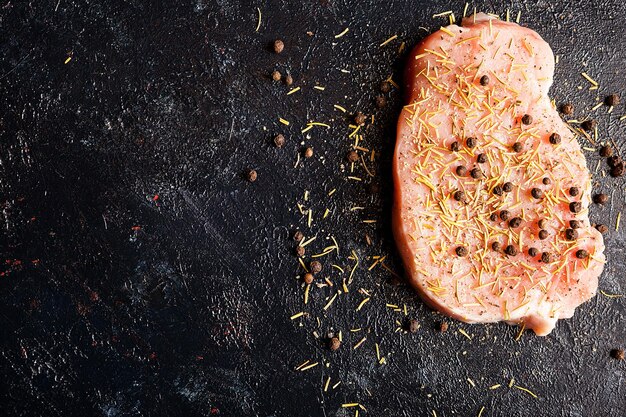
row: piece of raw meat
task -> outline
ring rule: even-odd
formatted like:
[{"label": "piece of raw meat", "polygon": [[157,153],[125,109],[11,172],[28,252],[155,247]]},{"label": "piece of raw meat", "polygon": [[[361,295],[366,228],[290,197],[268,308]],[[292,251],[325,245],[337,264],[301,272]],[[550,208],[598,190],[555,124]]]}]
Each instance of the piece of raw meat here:
[{"label": "piece of raw meat", "polygon": [[407,104],[400,114],[394,160],[395,199],[393,213],[394,235],[410,281],[428,304],[445,314],[468,323],[498,322],[519,323],[541,335],[549,334],[559,318],[569,318],[580,304],[594,296],[605,259],[602,235],[589,224],[588,211],[592,179],[576,137],[561,119],[547,96],[553,80],[554,57],[549,45],[533,30],[479,14],[465,19],[462,27],[451,25],[430,35],[413,50],[407,65],[406,78]]}]

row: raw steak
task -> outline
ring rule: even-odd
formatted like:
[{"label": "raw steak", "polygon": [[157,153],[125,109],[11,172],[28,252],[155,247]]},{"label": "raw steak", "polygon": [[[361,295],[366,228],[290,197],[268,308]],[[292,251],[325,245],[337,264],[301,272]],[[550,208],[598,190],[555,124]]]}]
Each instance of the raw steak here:
[{"label": "raw steak", "polygon": [[594,296],[605,260],[602,235],[588,222],[591,180],[584,156],[575,136],[561,119],[547,95],[553,80],[554,57],[550,47],[537,33],[521,26],[480,14],[464,19],[462,27],[451,25],[430,35],[412,51],[406,73],[407,103],[399,117],[394,162],[395,199],[393,213],[394,233],[410,282],[428,304],[447,315],[469,323],[506,321],[511,324],[522,324],[541,335],[549,334],[559,318],[570,318],[577,306]]}]

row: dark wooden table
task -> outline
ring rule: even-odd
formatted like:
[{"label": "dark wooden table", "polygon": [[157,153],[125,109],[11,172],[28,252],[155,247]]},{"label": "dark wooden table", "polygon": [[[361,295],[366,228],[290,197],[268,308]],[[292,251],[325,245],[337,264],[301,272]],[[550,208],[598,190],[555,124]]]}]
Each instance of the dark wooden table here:
[{"label": "dark wooden table", "polygon": [[[356,407],[342,408],[345,403],[362,403],[361,416],[476,416],[484,406],[483,416],[622,416],[626,414],[625,364],[609,357],[610,349],[625,346],[625,300],[599,294],[543,339],[527,332],[516,342],[517,329],[503,324],[475,326],[452,322],[447,333],[435,331],[443,317],[425,308],[413,292],[380,264],[368,271],[374,256],[387,256],[383,264],[402,274],[389,231],[390,165],[402,92],[393,89],[383,110],[374,108],[379,82],[391,75],[398,82],[408,48],[447,21],[432,15],[449,9],[461,16],[463,2],[395,1],[154,1],[4,1],[0,7],[0,212],[2,263],[0,281],[0,414],[7,416],[354,416]],[[598,120],[601,140],[613,139],[625,157],[626,109],[622,103],[612,114],[589,109],[610,92],[626,93],[626,39],[623,28],[626,5],[623,1],[527,2],[490,2],[485,10],[505,15],[507,7],[550,43],[559,59],[552,95],[558,103],[573,101],[578,118],[591,114]],[[604,207],[592,206],[592,221],[610,225],[606,238],[608,263],[599,287],[608,294],[626,294],[626,222],[617,233],[614,224],[625,203],[624,181],[607,178],[604,160],[595,176],[595,189],[607,192],[612,200]],[[307,246],[307,260],[337,239],[339,250],[320,259],[335,288],[312,288],[306,306],[290,233],[297,228],[318,239]],[[349,181],[344,158],[351,144],[348,116],[332,105],[376,115],[374,124],[364,131],[363,146],[376,151],[374,181],[362,169],[355,174],[368,180]],[[350,293],[340,295],[326,311],[323,307],[353,267],[352,250],[359,260]],[[405,315],[385,305],[396,304],[422,325],[416,335],[395,331]],[[326,350],[322,337],[342,330],[344,345],[335,353]],[[269,79],[274,68],[294,76],[291,88]],[[294,164],[303,146],[313,146],[314,157]],[[601,82],[598,91],[589,91],[582,70]],[[274,149],[271,138],[278,132],[287,136],[286,147]],[[284,39],[285,49],[279,56],[270,50],[275,38]],[[258,170],[258,180],[250,185],[243,176],[249,167]],[[296,204],[314,210],[311,228]],[[601,160],[596,152],[586,152],[592,171]],[[300,132],[310,121],[328,123],[304,133]],[[320,364],[304,371],[294,369],[306,361]],[[381,194],[368,194],[371,182],[381,185]],[[371,300],[355,311],[365,296],[359,289],[369,292]],[[538,396],[509,386],[511,380]],[[378,363],[376,344],[387,363]],[[396,33],[399,38],[378,46]],[[309,314],[290,320],[301,310]]]}]

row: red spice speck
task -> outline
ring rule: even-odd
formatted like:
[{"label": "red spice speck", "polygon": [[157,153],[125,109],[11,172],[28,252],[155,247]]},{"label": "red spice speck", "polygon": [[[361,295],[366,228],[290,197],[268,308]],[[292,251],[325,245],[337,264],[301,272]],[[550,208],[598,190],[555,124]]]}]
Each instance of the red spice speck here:
[{"label": "red spice speck", "polygon": [[153,202],[154,201],[160,200],[158,199],[160,198],[158,194],[155,194],[153,198]]},{"label": "red spice speck", "polygon": [[131,229],[134,231],[138,231],[141,230],[141,226],[133,226]]},{"label": "red spice speck", "polygon": [[219,409],[216,407],[212,407],[210,411],[210,414],[214,415],[219,414]]}]

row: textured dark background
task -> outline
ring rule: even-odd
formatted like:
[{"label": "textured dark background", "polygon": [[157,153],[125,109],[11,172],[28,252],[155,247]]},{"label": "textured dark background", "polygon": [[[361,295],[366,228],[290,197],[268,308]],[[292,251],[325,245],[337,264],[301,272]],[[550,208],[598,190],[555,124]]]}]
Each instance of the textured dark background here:
[{"label": "textured dark background", "polygon": [[[447,21],[432,14],[450,9],[461,15],[464,2],[396,1],[171,1],[2,1],[0,8],[0,212],[2,264],[0,268],[0,416],[353,416],[356,408],[340,408],[343,403],[359,402],[366,416],[476,416],[484,405],[483,416],[620,416],[626,415],[625,363],[609,358],[610,349],[625,345],[625,299],[598,295],[544,339],[527,333],[516,343],[517,328],[501,325],[472,326],[454,322],[444,335],[434,330],[442,317],[424,307],[412,291],[379,266],[368,272],[372,256],[390,254],[385,263],[401,273],[389,234],[390,164],[401,91],[391,91],[387,108],[376,112],[373,102],[380,81],[393,73],[398,81],[405,53],[397,54],[402,40],[410,46]],[[626,5],[620,0],[560,2],[532,1],[478,4],[481,11],[522,13],[522,23],[540,32],[560,57],[552,96],[560,103],[571,99],[580,118],[605,94],[625,90],[626,39],[623,30]],[[361,259],[349,294],[341,295],[326,312],[321,309],[336,288],[314,288],[306,307],[290,234],[296,227],[319,238],[307,247],[308,255],[321,251],[332,234],[341,250],[324,258],[324,274],[338,284],[343,277],[330,264],[351,268],[350,250]],[[610,224],[606,240],[609,261],[599,287],[608,293],[626,293],[624,232],[614,232],[616,214],[624,208],[624,182],[602,177],[606,167],[602,161],[595,188],[611,194],[611,205],[591,208],[592,221]],[[375,123],[366,130],[363,145],[381,155],[373,164],[383,190],[379,197],[366,194],[367,183],[347,180],[341,164],[350,144],[347,116],[332,108],[334,104],[376,115]],[[602,139],[613,139],[623,153],[626,121],[617,121],[626,111],[623,103],[609,116],[604,106],[596,112]],[[404,316],[384,304],[407,304],[409,316],[419,319],[421,330],[413,335],[395,331]],[[302,91],[286,97],[288,86],[268,80],[274,68],[291,73]],[[332,354],[316,336],[342,329],[345,345]],[[313,145],[316,156],[293,167],[302,145]],[[579,74],[585,70],[600,82],[600,90],[591,93]],[[296,204],[313,208],[314,226],[309,230]],[[288,137],[285,149],[272,148],[271,137],[280,131]],[[279,36],[286,42],[284,54],[274,55],[268,46]],[[316,127],[305,136],[299,131],[311,120],[329,123],[331,128]],[[258,169],[259,181],[249,185],[241,175],[250,167]],[[364,297],[357,288],[367,289],[372,298],[359,312],[354,310]],[[321,364],[302,373],[294,368],[307,359]],[[512,378],[539,398],[507,386]],[[387,363],[378,365],[373,343],[378,343]],[[342,385],[324,392],[326,377]],[[378,45],[395,33],[400,37],[383,48]],[[593,170],[600,158],[593,152],[587,152]],[[301,310],[310,314],[293,321],[289,317]],[[262,10],[262,23],[257,34],[257,6]],[[351,347],[366,334],[367,339],[356,351]],[[278,116],[292,121],[289,127],[278,124]],[[339,40],[333,37],[347,27],[351,30]],[[369,233],[374,244],[367,246],[363,234]],[[473,338],[469,340],[457,331],[464,328]],[[326,220],[320,218],[325,208],[332,210]]]}]

